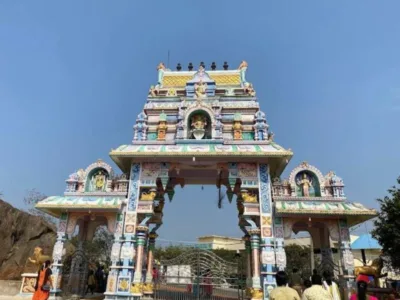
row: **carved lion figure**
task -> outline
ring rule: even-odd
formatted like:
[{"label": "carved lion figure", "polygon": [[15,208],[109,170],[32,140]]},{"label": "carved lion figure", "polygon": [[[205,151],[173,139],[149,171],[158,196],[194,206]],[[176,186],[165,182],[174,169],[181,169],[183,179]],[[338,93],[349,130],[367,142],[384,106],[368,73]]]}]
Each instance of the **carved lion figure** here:
[{"label": "carved lion figure", "polygon": [[133,294],[141,294],[143,289],[143,284],[139,283],[138,284],[134,284],[131,288],[130,292]]},{"label": "carved lion figure", "polygon": [[242,198],[245,203],[257,203],[257,195],[249,193],[247,190],[243,190],[241,193]]},{"label": "carved lion figure", "polygon": [[155,190],[150,190],[148,193],[144,192],[141,194],[141,196],[140,200],[143,201],[154,201],[155,198],[157,193]]},{"label": "carved lion figure", "polygon": [[48,260],[51,260],[51,257],[46,255],[43,255],[43,249],[39,247],[35,247],[34,249],[34,253],[32,258],[30,257],[28,258],[29,262],[30,262],[37,266],[38,271],[39,269],[43,263],[44,263]]},{"label": "carved lion figure", "polygon": [[263,299],[264,296],[262,291],[261,290],[252,288],[250,292],[251,294],[251,298],[254,299]]}]

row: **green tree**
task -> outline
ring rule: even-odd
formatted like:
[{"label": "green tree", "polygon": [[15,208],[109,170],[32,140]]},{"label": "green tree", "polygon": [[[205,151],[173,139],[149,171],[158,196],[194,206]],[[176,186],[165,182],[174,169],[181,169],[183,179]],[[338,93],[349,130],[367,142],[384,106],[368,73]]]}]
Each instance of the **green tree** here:
[{"label": "green tree", "polygon": [[299,270],[299,274],[304,278],[309,278],[312,272],[311,267],[311,250],[309,246],[302,246],[294,244],[285,246],[285,250],[287,259],[287,266],[286,271],[291,276],[293,268],[297,268]]},{"label": "green tree", "polygon": [[[112,234],[109,232],[105,226],[98,227],[92,240],[83,242],[83,249],[88,261],[89,266],[93,268],[100,264],[107,268],[111,264],[110,257],[111,250],[114,239]],[[64,271],[69,272],[73,256],[77,248],[78,248],[79,240],[78,236],[74,236],[69,240],[67,241],[66,250],[66,254],[63,259]]]},{"label": "green tree", "polygon": [[188,248],[181,246],[177,246],[169,245],[171,246],[163,247],[156,247],[154,251],[154,258],[159,261],[163,261],[172,259],[177,257],[184,253]]},{"label": "green tree", "polygon": [[[400,191],[399,187],[394,186],[387,191],[390,194],[381,199],[376,200],[380,203],[380,212],[378,218],[374,221],[375,228],[372,232],[373,237],[377,239],[381,246],[384,254],[388,259],[393,269],[400,269],[400,195]],[[396,181],[400,185],[400,176]]]}]

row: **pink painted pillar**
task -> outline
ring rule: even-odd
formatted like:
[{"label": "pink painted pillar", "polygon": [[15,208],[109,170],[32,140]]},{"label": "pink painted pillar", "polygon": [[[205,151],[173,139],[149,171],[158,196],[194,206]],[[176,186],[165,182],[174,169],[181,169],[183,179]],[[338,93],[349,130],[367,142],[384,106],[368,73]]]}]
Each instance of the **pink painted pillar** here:
[{"label": "pink painted pillar", "polygon": [[254,229],[252,230],[248,230],[251,235],[251,239],[252,263],[252,272],[253,270],[252,279],[252,288],[255,289],[261,289],[260,270],[260,250],[259,252],[260,244],[260,230],[258,229]]},{"label": "pink painted pillar", "polygon": [[154,233],[150,233],[149,236],[148,254],[147,261],[147,266],[146,283],[152,283],[153,281],[153,273],[152,275],[153,267],[154,254],[155,240],[158,234]]},{"label": "pink painted pillar", "polygon": [[[146,231],[148,230],[146,227],[146,230],[142,230],[137,232],[137,242],[136,261],[136,265],[135,270],[133,283],[136,284],[142,283],[142,271],[143,259],[144,247],[146,240]],[[140,228],[143,229],[145,228]]]}]

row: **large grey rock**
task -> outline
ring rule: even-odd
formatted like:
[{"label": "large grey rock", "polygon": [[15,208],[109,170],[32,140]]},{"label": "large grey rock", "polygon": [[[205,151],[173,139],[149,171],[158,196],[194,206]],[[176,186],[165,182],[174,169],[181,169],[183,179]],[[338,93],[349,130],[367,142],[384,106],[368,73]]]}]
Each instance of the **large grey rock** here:
[{"label": "large grey rock", "polygon": [[43,254],[51,256],[56,237],[55,226],[49,224],[39,217],[28,214],[13,207],[0,199],[0,239],[1,243],[0,252],[0,280],[10,280],[21,279],[20,275],[25,272],[29,272],[36,271],[35,266],[28,262],[28,257],[32,257],[35,246],[39,246],[43,248]]}]

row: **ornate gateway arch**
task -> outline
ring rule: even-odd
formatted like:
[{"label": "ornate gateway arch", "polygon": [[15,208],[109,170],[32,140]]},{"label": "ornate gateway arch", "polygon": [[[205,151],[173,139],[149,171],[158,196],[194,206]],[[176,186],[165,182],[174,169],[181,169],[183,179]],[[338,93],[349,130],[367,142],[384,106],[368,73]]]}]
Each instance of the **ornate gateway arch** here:
[{"label": "ornate gateway arch", "polygon": [[[274,276],[277,270],[285,270],[286,260],[284,248],[284,238],[294,230],[301,230],[298,224],[308,224],[314,236],[319,236],[320,249],[325,249],[324,258],[330,260],[329,234],[335,233],[335,239],[339,239],[343,260],[341,275],[348,283],[352,283],[353,267],[350,259],[348,227],[373,217],[377,213],[360,205],[347,202],[343,192],[343,181],[332,172],[325,176],[316,168],[304,163],[292,172],[289,180],[281,180],[280,176],[294,153],[276,144],[264,114],[260,109],[253,86],[246,80],[247,62],[242,62],[238,70],[229,70],[224,64],[224,70],[216,70],[214,63],[211,71],[206,71],[203,64],[195,71],[170,71],[161,63],[158,68],[158,84],[150,88],[144,109],[137,117],[132,144],[120,146],[110,152],[110,156],[123,173],[116,176],[108,165],[101,161],[71,175],[67,181],[67,188],[64,197],[50,197],[39,203],[38,208],[60,219],[57,246],[54,251],[53,271],[55,280],[61,282],[61,252],[65,239],[74,231],[77,224],[88,231],[81,234],[82,239],[91,239],[94,226],[107,225],[115,238],[111,256],[112,263],[105,294],[107,299],[137,299],[153,295],[153,252],[158,230],[162,223],[165,198],[173,199],[175,185],[200,184],[225,185],[230,202],[236,194],[238,213],[238,224],[242,231],[247,251],[247,297],[253,299],[269,299],[269,291],[276,285]],[[54,298],[61,292],[63,287],[56,284],[57,289],[51,292]],[[314,223],[326,222],[327,226],[313,227]],[[147,270],[146,276],[142,277],[142,268]]]}]

